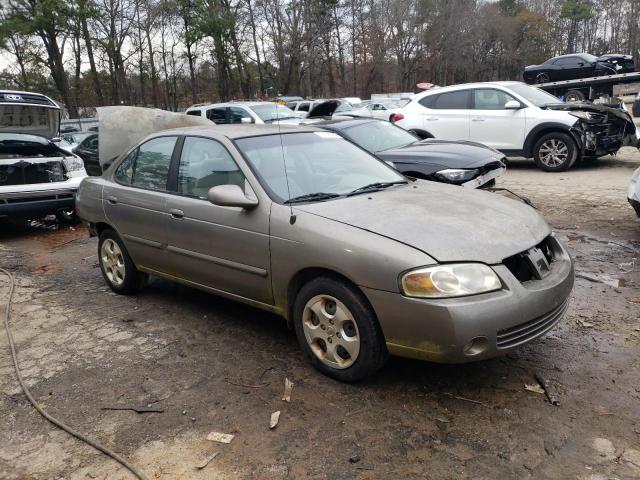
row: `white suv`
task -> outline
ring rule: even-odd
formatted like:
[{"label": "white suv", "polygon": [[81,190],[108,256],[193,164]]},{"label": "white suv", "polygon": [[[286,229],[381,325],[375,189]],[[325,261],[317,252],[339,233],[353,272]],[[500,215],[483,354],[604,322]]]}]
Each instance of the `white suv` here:
[{"label": "white suv", "polygon": [[192,106],[187,109],[185,113],[189,115],[205,117],[217,124],[238,124],[242,123],[251,124],[277,123],[286,124],[299,124],[301,120],[301,116],[289,108],[285,106],[270,102],[226,102],[228,103],[206,104],[201,104]]},{"label": "white suv", "polygon": [[628,114],[617,109],[598,105],[566,103],[539,89],[520,82],[483,82],[457,85],[429,90],[417,95],[395,115],[397,124],[422,138],[435,138],[449,140],[467,140],[482,143],[512,156],[533,157],[537,167],[547,171],[560,171],[568,169],[578,160],[584,157],[597,157],[616,152],[621,146],[636,143],[635,129]]},{"label": "white suv", "polygon": [[0,218],[38,218],[54,213],[61,222],[75,222],[75,196],[80,183],[87,175],[81,158],[61,148],[58,136],[61,108],[51,99],[39,93],[0,90]]}]

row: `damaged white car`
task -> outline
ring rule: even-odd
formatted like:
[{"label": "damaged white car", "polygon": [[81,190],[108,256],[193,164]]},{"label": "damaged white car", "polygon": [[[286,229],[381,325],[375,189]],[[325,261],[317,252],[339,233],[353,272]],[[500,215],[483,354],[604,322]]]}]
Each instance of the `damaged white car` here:
[{"label": "damaged white car", "polygon": [[58,146],[54,141],[59,130],[60,120],[60,107],[51,99],[43,95],[35,93],[0,90],[0,218],[38,218],[54,213],[60,221],[70,222],[75,220],[75,196],[79,185],[83,178],[87,176],[82,159]]},{"label": "damaged white car", "polygon": [[634,171],[634,172],[631,178],[628,190],[628,200],[631,205],[634,209],[639,218],[640,216],[640,167]]}]

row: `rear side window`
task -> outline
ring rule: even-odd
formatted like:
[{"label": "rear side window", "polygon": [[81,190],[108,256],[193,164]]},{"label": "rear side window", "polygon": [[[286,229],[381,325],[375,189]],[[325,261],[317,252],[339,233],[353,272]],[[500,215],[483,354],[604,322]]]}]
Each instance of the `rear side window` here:
[{"label": "rear side window", "polygon": [[210,139],[195,137],[186,137],[183,145],[178,176],[178,191],[183,194],[200,198],[206,199],[210,188],[221,185],[234,184],[244,189],[244,176],[226,148],[218,142]]},{"label": "rear side window", "polygon": [[135,149],[126,157],[118,167],[114,175],[114,177],[118,182],[123,183],[130,184],[132,179],[135,161],[138,151],[139,150]]},{"label": "rear side window", "polygon": [[468,109],[470,105],[470,90],[464,90],[462,91],[448,92],[437,95],[431,108],[436,109]]},{"label": "rear side window", "polygon": [[309,111],[310,104],[307,102],[302,102],[304,103],[300,103],[298,107],[298,111],[302,111],[307,112]]},{"label": "rear side window", "polygon": [[155,138],[146,142],[139,147],[133,168],[131,184],[141,188],[156,190],[166,190],[170,164],[177,137],[171,137]]}]

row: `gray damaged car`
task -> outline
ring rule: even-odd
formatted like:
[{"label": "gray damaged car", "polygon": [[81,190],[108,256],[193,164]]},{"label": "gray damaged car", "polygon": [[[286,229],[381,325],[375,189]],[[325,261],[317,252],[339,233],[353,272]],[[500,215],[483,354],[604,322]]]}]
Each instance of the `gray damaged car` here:
[{"label": "gray damaged car", "polygon": [[355,381],[377,372],[390,354],[439,362],[465,362],[493,357],[545,334],[559,322],[566,310],[574,280],[572,259],[542,218],[532,207],[496,194],[408,178],[336,134],[311,127],[288,127],[242,125],[171,129],[149,135],[115,160],[102,176],[83,180],[77,198],[78,213],[98,238],[99,263],[106,282],[115,293],[130,294],[142,287],[148,275],[156,275],[279,314],[294,328],[303,350],[318,370],[342,381]]}]

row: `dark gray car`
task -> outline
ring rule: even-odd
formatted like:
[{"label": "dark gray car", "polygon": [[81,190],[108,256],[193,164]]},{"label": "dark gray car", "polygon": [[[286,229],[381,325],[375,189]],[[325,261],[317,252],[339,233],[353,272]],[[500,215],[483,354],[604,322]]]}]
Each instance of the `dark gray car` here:
[{"label": "dark gray car", "polygon": [[396,169],[408,176],[475,188],[493,186],[497,178],[506,172],[506,159],[503,153],[475,142],[438,140],[432,139],[420,140],[407,131],[389,122],[373,119],[351,119],[347,120],[333,120],[314,123],[315,126],[337,133],[385,161],[393,163]]},{"label": "dark gray car", "polygon": [[171,129],[153,134],[122,155],[101,176],[84,179],[78,194],[77,211],[98,238],[99,261],[105,280],[114,292],[129,294],[140,288],[150,273],[277,313],[287,319],[312,363],[321,371],[343,381],[354,381],[371,374],[383,365],[388,353],[442,362],[464,362],[492,357],[547,333],[563,316],[573,284],[573,261],[539,214],[531,207],[492,193],[407,178],[378,159],[334,133],[315,128],[240,125]]}]

